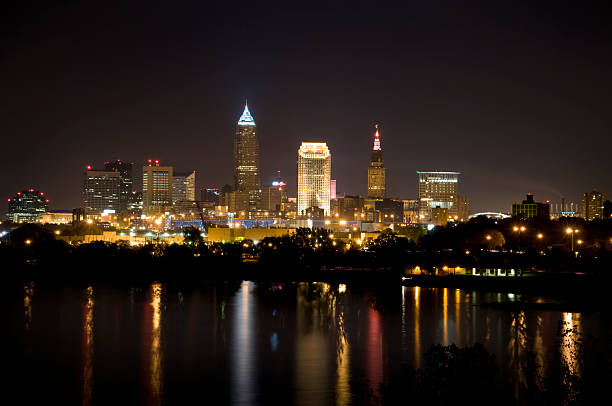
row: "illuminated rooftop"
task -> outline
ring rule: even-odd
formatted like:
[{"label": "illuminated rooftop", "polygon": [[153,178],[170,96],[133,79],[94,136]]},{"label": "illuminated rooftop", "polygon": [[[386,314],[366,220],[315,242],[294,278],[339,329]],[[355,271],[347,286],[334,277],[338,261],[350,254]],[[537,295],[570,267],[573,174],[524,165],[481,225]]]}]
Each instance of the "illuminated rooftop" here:
[{"label": "illuminated rooftop", "polygon": [[255,126],[255,123],[253,118],[248,108],[248,104],[245,104],[245,107],[243,112],[238,122],[238,125],[245,126]]}]

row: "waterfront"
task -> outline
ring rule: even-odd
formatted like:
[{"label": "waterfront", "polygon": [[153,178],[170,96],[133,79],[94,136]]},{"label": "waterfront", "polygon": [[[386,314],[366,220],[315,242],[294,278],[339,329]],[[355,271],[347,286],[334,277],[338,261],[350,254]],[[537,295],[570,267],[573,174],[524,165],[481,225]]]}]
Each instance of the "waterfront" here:
[{"label": "waterfront", "polygon": [[[373,392],[399,374],[405,364],[418,369],[424,366],[424,352],[433,344],[468,346],[480,343],[495,357],[504,380],[511,383],[513,396],[520,401],[529,372],[544,377],[556,353],[572,373],[581,375],[582,347],[572,334],[597,337],[602,357],[609,360],[610,328],[599,312],[587,314],[529,310],[514,312],[479,306],[483,303],[515,301],[522,297],[509,293],[492,293],[446,288],[409,287],[397,285],[369,288],[355,284],[306,283],[260,284],[249,282],[203,283],[189,288],[156,282],[142,286],[121,288],[106,286],[57,287],[30,282],[22,286],[13,286],[10,296],[11,336],[23,350],[23,383],[31,401],[52,397],[65,403],[104,404],[114,402],[140,404],[178,404],[190,399],[213,400],[218,404],[358,404],[355,384],[369,388]],[[560,339],[557,334],[560,321],[574,330]],[[531,353],[535,356],[537,370],[525,369]]]}]

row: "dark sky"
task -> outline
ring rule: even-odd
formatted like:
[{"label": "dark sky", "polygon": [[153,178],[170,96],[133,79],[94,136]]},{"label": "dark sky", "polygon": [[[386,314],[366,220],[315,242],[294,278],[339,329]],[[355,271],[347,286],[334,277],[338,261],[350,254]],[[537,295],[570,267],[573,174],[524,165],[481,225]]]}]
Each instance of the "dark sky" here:
[{"label": "dark sky", "polygon": [[338,192],[365,194],[373,124],[380,122],[389,196],[416,199],[416,170],[460,170],[460,194],[470,197],[472,211],[509,210],[512,202],[521,200],[527,191],[536,194],[536,200],[579,201],[581,193],[596,187],[612,196],[612,136],[612,20],[608,10],[578,2],[508,2],[408,1],[400,7],[379,2],[247,2],[218,1],[216,7],[201,1],[108,1],[98,2],[31,3],[2,11],[0,46],[0,119],[1,127],[0,194],[8,197],[24,188],[35,187],[47,193],[55,209],[79,206],[84,167],[90,163],[100,167],[105,160],[119,158],[140,164],[147,158],[158,159],[180,170],[196,169],[199,187],[231,183],[232,139],[246,97],[257,124],[261,148],[261,175],[265,184],[279,168],[290,184],[290,195],[295,195],[297,149],[302,141],[327,141],[332,153],[332,177],[338,180]]}]

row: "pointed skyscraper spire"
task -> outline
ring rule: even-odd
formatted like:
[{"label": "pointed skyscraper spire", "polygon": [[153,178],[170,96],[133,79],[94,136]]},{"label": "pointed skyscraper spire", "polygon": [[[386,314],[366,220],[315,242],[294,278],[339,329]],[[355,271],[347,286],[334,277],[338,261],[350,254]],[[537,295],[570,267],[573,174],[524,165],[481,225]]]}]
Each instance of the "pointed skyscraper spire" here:
[{"label": "pointed skyscraper spire", "polygon": [[238,125],[252,126],[256,126],[253,118],[248,108],[248,102],[249,101],[245,100],[245,107],[243,112],[238,122]]},{"label": "pointed skyscraper spire", "polygon": [[381,150],[380,137],[378,129],[378,124],[376,124],[375,127],[376,129],[374,143],[373,150],[375,151],[377,151]]}]

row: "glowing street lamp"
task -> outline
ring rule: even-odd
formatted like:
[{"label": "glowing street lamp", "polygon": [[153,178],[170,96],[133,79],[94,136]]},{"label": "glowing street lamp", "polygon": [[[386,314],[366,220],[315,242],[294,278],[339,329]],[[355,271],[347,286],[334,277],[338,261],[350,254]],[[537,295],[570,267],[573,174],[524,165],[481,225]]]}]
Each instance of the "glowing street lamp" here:
[{"label": "glowing street lamp", "polygon": [[518,246],[520,252],[521,244],[521,233],[525,231],[527,227],[523,226],[514,226],[513,229],[514,232],[518,232]]},{"label": "glowing street lamp", "polygon": [[[566,233],[571,235],[571,250],[573,253],[574,249],[574,234],[579,232],[579,230],[578,229],[574,229],[570,227],[569,226],[566,230]],[[578,243],[581,244],[582,242]],[[581,241],[580,239],[579,241]]]}]

